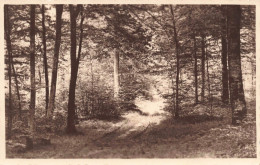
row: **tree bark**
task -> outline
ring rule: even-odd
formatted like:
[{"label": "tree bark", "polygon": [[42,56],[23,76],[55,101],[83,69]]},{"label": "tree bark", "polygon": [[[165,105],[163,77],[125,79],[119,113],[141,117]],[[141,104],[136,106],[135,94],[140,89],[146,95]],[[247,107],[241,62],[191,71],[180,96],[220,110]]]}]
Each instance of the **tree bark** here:
[{"label": "tree bark", "polygon": [[205,37],[206,36],[202,35],[201,46],[202,53],[201,56],[202,54],[201,61],[201,70],[202,76],[201,74],[202,78],[202,82],[201,95],[201,102],[204,102],[205,88]]},{"label": "tree bark", "polygon": [[211,111],[212,109],[212,103],[213,99],[212,101],[211,89],[210,80],[209,65],[209,59],[207,51],[207,47],[205,47],[205,52],[207,63],[207,78],[208,92],[208,101],[210,102],[211,106]]},{"label": "tree bark", "polygon": [[30,69],[31,77],[30,75],[31,84],[30,101],[30,107],[29,112],[30,114],[29,118],[29,122],[30,132],[32,135],[33,137],[35,130],[35,117],[34,119],[35,112],[35,106],[36,92],[35,75],[35,5],[31,5],[30,8]]},{"label": "tree bark", "polygon": [[46,48],[47,50],[46,41],[46,36],[45,19],[45,5],[42,5],[42,29],[43,27],[42,35],[43,51],[43,61],[45,76],[45,89],[46,97],[45,95],[46,108],[45,106],[46,112],[46,117],[47,115],[48,106],[49,98],[49,86],[48,69],[47,57],[47,53]]},{"label": "tree bark", "polygon": [[55,46],[54,51],[53,66],[52,73],[51,86],[50,97],[48,105],[47,116],[49,118],[51,117],[54,110],[55,102],[56,87],[57,79],[58,66],[59,56],[59,52],[61,40],[61,31],[62,17],[63,5],[56,5],[56,33]]},{"label": "tree bark", "polygon": [[18,102],[18,119],[21,120],[21,113],[22,109],[21,104],[21,100],[19,88],[17,75],[15,70],[13,62],[13,58],[11,56],[12,68],[15,79],[16,90],[17,94]]},{"label": "tree bark", "polygon": [[221,39],[222,47],[222,60],[221,58],[222,64],[222,102],[226,104],[229,102],[229,95],[228,78],[228,74],[227,57],[227,25],[226,14],[227,16],[226,10],[226,6],[222,6],[222,14],[223,12],[222,25]]},{"label": "tree bark", "polygon": [[114,99],[117,100],[119,96],[119,51],[118,53],[117,48],[115,48],[114,57]]},{"label": "tree bark", "polygon": [[179,62],[180,64],[179,59],[179,43],[177,34],[176,25],[174,14],[173,8],[171,4],[170,7],[172,16],[173,26],[174,34],[174,38],[176,54],[176,86],[175,103],[175,118],[179,118],[179,79],[180,69]]},{"label": "tree bark", "polygon": [[[81,6],[82,5],[77,5],[76,9],[74,5],[69,5],[70,14],[71,32],[71,50],[70,54],[71,60],[71,76],[69,90],[68,112],[67,123],[67,130],[66,130],[68,134],[75,134],[77,131],[75,125],[75,93],[77,77],[78,67],[78,63],[80,56],[80,49],[79,51],[78,59],[77,60],[76,53],[76,47],[77,49],[76,40],[76,20],[80,10]],[[82,29],[81,31],[81,36],[82,38],[83,33],[82,35],[83,30]],[[81,38],[80,48],[81,49],[82,40]],[[83,20],[81,23],[81,30],[82,28],[82,26]]]},{"label": "tree bark", "polygon": [[194,66],[194,70],[195,84],[195,104],[198,104],[198,79],[197,64],[197,54],[196,50],[197,52],[196,48],[197,50],[196,42],[196,38],[195,33],[193,37],[194,43],[194,59],[195,61]]},{"label": "tree bark", "polygon": [[7,49],[8,57],[8,74],[9,88],[8,109],[7,113],[8,117],[7,128],[7,139],[10,139],[12,135],[12,131],[11,133],[12,127],[12,113],[13,109],[12,104],[12,87],[11,82],[12,84],[11,76],[11,72],[12,54],[12,49],[10,36],[10,32],[9,15],[8,7],[6,4],[4,7],[4,28],[6,40]]},{"label": "tree bark", "polygon": [[230,5],[227,7],[228,25],[228,54],[229,76],[230,99],[232,112],[232,124],[239,124],[245,116],[247,112],[246,104],[245,99],[243,87],[242,74],[241,65],[240,44],[240,28],[241,14],[241,10],[239,5]]}]

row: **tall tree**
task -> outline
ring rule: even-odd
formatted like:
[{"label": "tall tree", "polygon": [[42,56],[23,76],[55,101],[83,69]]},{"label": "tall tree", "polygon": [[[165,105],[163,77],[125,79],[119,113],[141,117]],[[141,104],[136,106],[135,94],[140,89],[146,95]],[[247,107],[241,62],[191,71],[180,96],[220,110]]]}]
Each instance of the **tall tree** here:
[{"label": "tall tree", "polygon": [[239,5],[231,5],[227,7],[228,31],[228,54],[229,76],[230,99],[232,112],[232,124],[239,124],[241,121],[245,116],[247,112],[246,104],[245,99],[243,87],[242,75],[241,66],[240,43],[240,29],[241,13],[241,9]]},{"label": "tall tree", "polygon": [[46,105],[46,116],[47,114],[49,98],[49,84],[48,71],[47,56],[46,52],[47,54],[46,48],[47,50],[46,43],[46,35],[45,18],[45,5],[42,5],[42,12],[41,10],[42,14],[42,35],[43,51],[43,61],[45,76],[45,89],[46,95],[45,99]]},{"label": "tall tree", "polygon": [[176,25],[174,14],[174,11],[172,5],[170,5],[171,12],[173,25],[174,39],[175,44],[176,58],[176,91],[175,98],[176,96],[175,103],[175,117],[178,118],[179,116],[179,82],[180,66],[180,62],[179,58],[180,60],[179,53],[179,42],[177,34]]},{"label": "tall tree", "polygon": [[30,78],[31,84],[30,91],[31,89],[30,96],[30,105],[29,114],[30,112],[29,121],[30,131],[32,135],[34,134],[35,130],[35,117],[34,119],[35,111],[35,107],[36,91],[35,74],[35,7],[37,6],[33,5],[30,5],[30,74],[31,72]]},{"label": "tall tree", "polygon": [[[56,5],[56,35],[54,53],[53,62],[52,77],[51,82],[51,86],[50,97],[48,106],[47,115],[48,118],[51,117],[54,109],[56,89],[57,77],[58,68],[59,54],[61,39],[61,31],[62,19],[63,5]],[[45,64],[45,59],[44,62]],[[47,67],[46,65],[45,67]],[[46,55],[45,56],[46,58]],[[46,62],[47,64],[47,61]]]},{"label": "tall tree", "polygon": [[76,87],[77,75],[81,50],[83,32],[83,28],[82,25],[84,20],[83,13],[81,16],[81,21],[80,26],[81,30],[79,47],[78,56],[78,58],[76,53],[77,45],[77,38],[76,31],[77,23],[76,21],[79,13],[83,8],[83,6],[81,5],[73,6],[75,5],[69,5],[70,15],[70,32],[71,46],[70,56],[71,62],[71,73],[69,89],[69,94],[68,109],[67,126],[67,130],[66,130],[68,134],[73,134],[77,132],[75,125],[75,91]]},{"label": "tall tree", "polygon": [[114,97],[117,101],[118,98],[120,85],[119,87],[119,53],[117,49],[118,48],[115,48],[114,57]]},{"label": "tall tree", "polygon": [[13,59],[11,56],[11,61],[12,59],[11,63],[14,76],[15,80],[16,90],[18,101],[18,119],[21,120],[22,107],[21,106],[21,98],[19,89],[18,80],[17,74],[15,70],[15,68],[13,63]]},{"label": "tall tree", "polygon": [[6,4],[4,7],[4,28],[6,40],[7,49],[8,57],[8,72],[9,86],[9,90],[8,111],[8,115],[7,132],[7,139],[9,139],[11,138],[12,120],[12,109],[13,111],[12,102],[12,85],[11,77],[12,57],[12,49],[10,35],[9,15],[8,7]]},{"label": "tall tree", "polygon": [[204,102],[205,84],[205,38],[204,34],[202,34],[201,41],[201,52],[202,50],[201,57],[201,72],[202,76],[201,74],[202,79],[202,83],[201,94],[201,101]]},{"label": "tall tree", "polygon": [[229,101],[229,95],[228,78],[228,74],[227,57],[227,18],[226,20],[227,15],[226,6],[221,6],[222,13],[222,17],[221,24],[222,24],[221,29],[221,38],[222,52],[221,50],[222,56],[221,60],[222,62],[222,102],[224,103],[228,103]]},{"label": "tall tree", "polygon": [[194,43],[193,48],[194,46],[194,53],[193,51],[194,57],[194,62],[195,60],[194,65],[194,71],[195,85],[194,83],[195,87],[195,104],[198,104],[198,73],[197,64],[198,66],[197,61],[198,57],[197,56],[197,49],[196,40],[196,36],[197,35],[193,34],[193,39]]}]

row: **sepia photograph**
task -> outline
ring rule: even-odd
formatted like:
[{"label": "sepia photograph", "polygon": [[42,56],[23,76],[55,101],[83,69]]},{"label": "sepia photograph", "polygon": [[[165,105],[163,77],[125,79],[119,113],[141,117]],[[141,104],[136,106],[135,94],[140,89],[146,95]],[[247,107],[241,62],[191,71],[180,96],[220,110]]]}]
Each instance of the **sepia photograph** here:
[{"label": "sepia photograph", "polygon": [[87,4],[17,4],[3,4],[3,41],[5,113],[5,137],[6,159],[103,159],[170,158],[257,158],[256,107],[256,5],[222,4]]}]

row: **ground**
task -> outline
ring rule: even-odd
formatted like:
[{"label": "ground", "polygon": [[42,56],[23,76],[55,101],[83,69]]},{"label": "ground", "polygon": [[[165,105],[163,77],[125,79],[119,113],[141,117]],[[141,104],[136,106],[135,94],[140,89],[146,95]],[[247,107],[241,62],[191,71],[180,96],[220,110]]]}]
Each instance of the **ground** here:
[{"label": "ground", "polygon": [[219,115],[220,111],[225,111],[229,114],[229,109],[225,107],[224,108],[217,104],[213,104],[210,114],[206,113],[208,106],[199,105],[192,107],[185,107],[191,112],[188,117],[183,117],[178,120],[173,119],[170,113],[164,111],[164,101],[160,96],[156,96],[151,100],[146,100],[141,98],[136,100],[136,105],[145,113],[129,112],[124,114],[120,120],[114,121],[108,121],[93,119],[80,122],[77,126],[77,129],[84,134],[73,136],[64,134],[54,135],[51,136],[51,145],[41,146],[37,146],[32,150],[19,153],[12,152],[7,144],[7,157],[10,158],[199,158],[203,157],[218,158],[223,158],[230,157],[234,158],[241,157],[251,158],[256,157],[256,134],[255,111],[255,101],[248,102],[248,114],[242,125],[232,127],[230,119]]}]

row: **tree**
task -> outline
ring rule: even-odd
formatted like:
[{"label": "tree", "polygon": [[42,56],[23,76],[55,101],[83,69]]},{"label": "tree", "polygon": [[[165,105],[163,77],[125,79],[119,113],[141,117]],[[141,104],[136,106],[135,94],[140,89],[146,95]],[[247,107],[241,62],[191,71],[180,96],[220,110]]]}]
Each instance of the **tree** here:
[{"label": "tree", "polygon": [[197,54],[196,36],[197,35],[193,34],[194,48],[194,53],[193,51],[194,57],[194,62],[195,60],[194,65],[194,70],[195,84],[194,83],[195,87],[195,104],[198,104],[198,68],[197,70],[198,65],[197,62],[198,64],[197,59],[198,59]]},{"label": "tree", "polygon": [[114,57],[114,97],[116,101],[118,98],[120,86],[119,85],[119,53],[117,49],[118,48],[115,48]]},{"label": "tree", "polygon": [[222,16],[221,25],[222,23],[221,30],[221,38],[222,52],[221,50],[222,58],[221,57],[222,65],[222,102],[224,103],[228,103],[229,101],[229,96],[228,79],[228,74],[227,57],[227,23],[226,19],[227,15],[226,6],[222,6]]},{"label": "tree", "polygon": [[204,34],[202,34],[201,41],[201,53],[202,51],[201,56],[201,70],[202,76],[201,74],[202,79],[202,83],[201,96],[201,102],[204,102],[205,84],[205,38]]},{"label": "tree", "polygon": [[9,104],[8,111],[8,115],[7,132],[7,139],[9,139],[11,138],[12,122],[13,115],[12,114],[13,107],[12,106],[12,84],[11,77],[12,59],[12,49],[10,36],[10,32],[9,17],[8,7],[6,4],[4,7],[4,29],[5,33],[6,41],[8,56],[8,71],[9,87],[8,106]]},{"label": "tree", "polygon": [[48,70],[47,55],[46,56],[47,51],[46,44],[46,36],[45,19],[45,5],[42,5],[42,35],[43,51],[43,61],[45,76],[45,89],[46,95],[45,99],[46,105],[46,116],[47,114],[49,98],[49,85]]},{"label": "tree", "polygon": [[81,18],[81,28],[80,41],[79,45],[78,58],[76,54],[77,45],[76,32],[76,28],[77,22],[76,22],[78,15],[80,11],[84,7],[81,5],[77,5],[76,7],[73,5],[69,5],[70,15],[70,32],[71,46],[70,56],[71,62],[71,72],[69,90],[68,112],[67,123],[67,130],[66,130],[68,134],[75,134],[77,131],[75,127],[75,93],[77,77],[79,62],[81,52],[82,38],[83,32],[82,25],[84,20],[83,15],[82,13]]},{"label": "tree", "polygon": [[[51,86],[50,96],[47,113],[47,117],[50,118],[52,115],[54,109],[55,99],[56,90],[57,76],[58,69],[59,53],[60,46],[61,40],[61,27],[62,21],[61,16],[62,18],[63,5],[56,5],[56,35],[54,52],[53,63],[52,75]],[[45,65],[45,74],[46,72],[46,67]],[[45,59],[46,57],[46,53],[44,57]],[[44,58],[44,62],[45,64],[45,60]],[[44,36],[43,37],[44,39]],[[47,61],[46,62],[47,64]]]},{"label": "tree", "polygon": [[35,111],[35,107],[36,91],[35,74],[35,7],[37,6],[33,5],[30,5],[30,74],[31,72],[30,80],[31,84],[30,88],[30,98],[29,121],[30,131],[32,135],[34,135],[35,129],[35,117],[34,119]]},{"label": "tree", "polygon": [[228,54],[229,76],[230,99],[232,112],[232,124],[239,124],[245,116],[247,112],[245,98],[244,94],[242,76],[241,65],[240,44],[240,29],[241,13],[241,9],[239,5],[231,5],[227,7],[228,31]]},{"label": "tree", "polygon": [[179,43],[177,33],[175,19],[174,15],[174,11],[172,5],[170,5],[171,12],[172,16],[173,27],[174,37],[175,46],[176,56],[176,91],[175,98],[176,96],[175,103],[175,117],[178,118],[179,116],[179,79],[180,69],[180,65],[179,58],[180,60],[179,53]]}]

